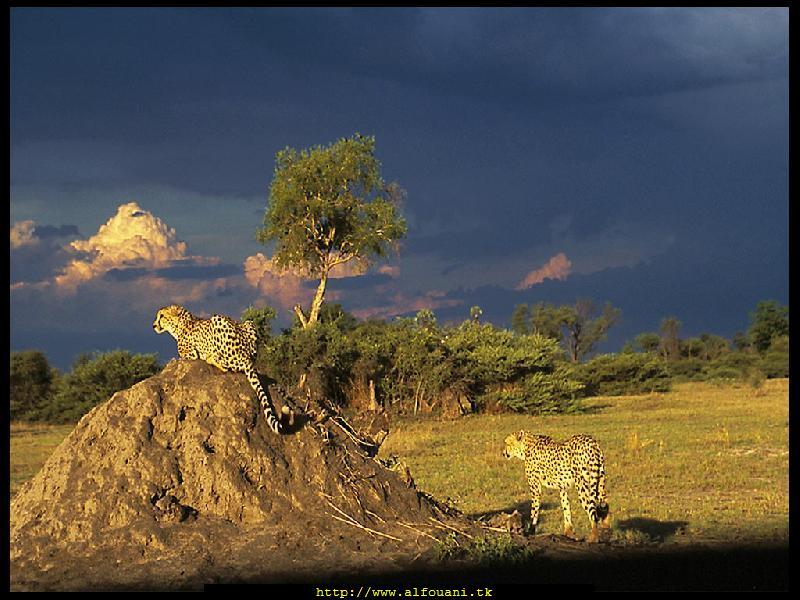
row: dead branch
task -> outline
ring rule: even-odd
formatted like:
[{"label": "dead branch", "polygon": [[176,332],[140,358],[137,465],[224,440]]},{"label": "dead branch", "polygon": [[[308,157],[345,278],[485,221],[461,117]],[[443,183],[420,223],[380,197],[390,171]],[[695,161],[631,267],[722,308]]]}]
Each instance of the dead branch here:
[{"label": "dead branch", "polygon": [[462,535],[470,539],[474,539],[474,537],[451,526],[433,517],[429,517],[430,521],[434,521],[434,526],[446,528]]},{"label": "dead branch", "polygon": [[435,541],[440,541],[436,537],[428,533],[414,527],[406,523],[401,521],[397,521],[398,524],[409,529],[413,530],[418,533]]},{"label": "dead branch", "polygon": [[330,513],[326,513],[333,518],[363,530],[371,534],[383,537],[396,541],[402,542],[402,539],[389,535],[362,525],[352,517],[337,507],[328,500],[327,504],[343,517],[338,517]]}]

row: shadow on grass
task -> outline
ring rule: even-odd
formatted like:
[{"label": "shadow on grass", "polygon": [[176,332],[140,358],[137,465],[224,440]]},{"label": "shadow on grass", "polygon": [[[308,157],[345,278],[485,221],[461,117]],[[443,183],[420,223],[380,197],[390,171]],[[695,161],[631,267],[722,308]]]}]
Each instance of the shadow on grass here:
[{"label": "shadow on grass", "polygon": [[[467,515],[470,519],[485,521],[495,516],[502,514],[512,514],[515,510],[519,512],[526,523],[530,521],[531,511],[531,501],[522,501],[500,509],[490,511],[475,513],[471,513]],[[546,512],[548,514],[552,511],[557,511],[557,518],[561,520],[562,516],[560,502],[542,502],[540,506],[540,521],[542,513]]]},{"label": "shadow on grass", "polygon": [[616,522],[616,527],[622,531],[630,531],[642,533],[654,541],[663,542],[668,538],[685,529],[688,524],[688,521],[661,521],[654,519],[638,517]]},{"label": "shadow on grass", "polygon": [[589,415],[603,413],[605,409],[613,407],[613,405],[609,403],[602,403],[589,406],[584,405],[580,405],[575,411],[576,414],[587,414]]},{"label": "shadow on grass", "polygon": [[313,595],[316,585],[354,589],[368,585],[399,589],[398,596],[413,588],[470,588],[477,584],[496,588],[493,597],[508,598],[521,597],[519,584],[538,586],[560,585],[581,586],[598,590],[719,591],[788,590],[789,572],[789,547],[784,545],[770,546],[755,545],[734,547],[631,550],[620,552],[599,552],[589,556],[574,555],[565,559],[535,553],[526,561],[514,564],[470,565],[451,563],[444,566],[412,567],[400,572],[365,571],[357,575],[343,574],[309,580],[289,574],[266,578],[255,577],[245,581],[220,579],[223,584],[293,583],[307,585]]}]

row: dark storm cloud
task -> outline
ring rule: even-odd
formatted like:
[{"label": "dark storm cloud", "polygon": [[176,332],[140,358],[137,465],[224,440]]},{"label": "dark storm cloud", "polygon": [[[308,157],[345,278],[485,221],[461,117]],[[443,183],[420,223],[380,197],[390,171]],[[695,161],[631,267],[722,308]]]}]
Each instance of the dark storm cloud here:
[{"label": "dark storm cloud", "polygon": [[[328,109],[335,107],[336,120],[385,121],[398,111],[439,112],[443,99],[462,96],[526,111],[536,106],[593,105],[614,98],[643,96],[788,76],[786,11],[749,9],[385,9],[113,9],[16,9],[12,14],[12,139],[17,157],[12,157],[12,181],[21,182],[36,176],[28,165],[39,162],[39,178],[93,177],[130,180],[146,177],[169,183],[241,190],[242,183],[264,189],[275,151],[287,144],[315,142],[331,137]],[[214,160],[230,153],[247,159],[218,167]],[[67,152],[64,142],[79,151]]]},{"label": "dark storm cloud", "polygon": [[[65,266],[73,255],[68,249],[69,241],[79,237],[79,229],[74,225],[51,226],[47,225],[37,225],[30,221],[15,223],[11,231],[11,244],[9,260],[10,268],[10,283],[34,283],[48,279]],[[19,234],[20,231],[26,232],[21,238]]]},{"label": "dark storm cloud", "polygon": [[241,274],[241,266],[229,264],[221,264],[217,265],[181,265],[157,269],[153,272],[157,276],[172,280],[199,279],[211,279],[222,278]]},{"label": "dark storm cloud", "polygon": [[390,282],[392,277],[386,274],[370,274],[354,277],[338,278],[329,280],[329,289],[336,291],[354,291],[367,289]]},{"label": "dark storm cloud", "polygon": [[[520,291],[494,286],[452,290],[447,297],[463,299],[463,306],[435,310],[440,321],[458,322],[466,318],[464,307],[479,305],[483,310],[483,318],[499,325],[509,326],[513,309],[518,304],[552,303],[557,305],[570,304],[581,298],[593,299],[599,308],[607,301],[622,310],[621,321],[610,331],[608,341],[600,350],[616,352],[624,342],[645,331],[657,331],[662,317],[675,316],[682,322],[681,337],[691,337],[707,332],[730,337],[736,332],[747,329],[749,315],[759,301],[770,298],[786,304],[789,298],[788,271],[788,257],[777,266],[770,264],[769,254],[752,252],[737,259],[732,268],[720,268],[718,259],[709,258],[698,263],[691,260],[690,249],[673,248],[648,264],[610,269],[589,275],[574,275],[563,281],[548,280],[527,290]],[[749,285],[743,288],[739,283],[746,279]]]},{"label": "dark storm cloud", "polygon": [[[621,215],[645,228],[698,224],[704,232],[709,216],[726,224],[754,208],[752,190],[764,190],[763,182],[734,180],[761,176],[774,187],[776,165],[786,162],[787,15],[781,9],[333,9],[125,9],[15,10],[12,26],[12,181],[93,184],[117,181],[162,183],[211,193],[265,194],[275,151],[284,146],[324,142],[358,129],[378,133],[378,150],[389,179],[397,177],[409,192],[408,208],[420,224],[466,214],[472,227],[450,227],[435,237],[420,236],[412,227],[406,246],[410,252],[430,252],[463,259],[520,252],[532,239],[541,240],[552,221],[569,215],[573,235],[582,236],[610,227]],[[736,208],[715,211],[705,199],[726,187],[725,200]]]},{"label": "dark storm cloud", "polygon": [[[262,97],[265,85],[274,88],[276,77],[293,92],[304,77],[335,79],[343,72],[375,79],[394,79],[415,85],[503,99],[521,101],[577,97],[595,102],[606,96],[651,94],[730,83],[787,77],[788,73],[788,11],[777,9],[485,9],[419,9],[316,8],[312,9],[221,9],[201,10],[125,9],[15,10],[12,35],[18,64],[39,70],[47,60],[50,84],[88,100],[84,113],[111,105],[138,109],[143,117],[165,100],[169,110],[175,100],[186,100],[203,91],[203,102],[240,101]],[[22,70],[12,73],[13,87],[22,95],[32,84]],[[35,26],[36,40],[23,38],[26,28]]]},{"label": "dark storm cloud", "polygon": [[117,282],[124,282],[133,281],[145,277],[150,276],[152,270],[145,268],[138,268],[132,267],[130,268],[115,268],[106,272],[101,276],[105,279]]},{"label": "dark storm cloud", "polygon": [[241,266],[226,264],[219,265],[181,265],[163,268],[136,268],[138,267],[112,269],[105,273],[104,277],[113,281],[130,281],[144,277],[150,277],[154,276],[174,281],[185,280],[202,280],[222,278],[241,274]]},{"label": "dark storm cloud", "polygon": [[[393,310],[435,307],[445,318],[467,319],[467,307],[479,303],[486,319],[505,324],[515,303],[538,299],[559,302],[587,296],[623,307],[623,327],[653,329],[664,314],[676,314],[688,327],[727,328],[761,297],[785,298],[788,276],[788,10],[784,8],[666,9],[481,8],[147,9],[14,9],[11,14],[11,201],[13,218],[75,223],[94,231],[99,207],[139,198],[181,232],[190,230],[193,251],[232,263],[254,254],[252,230],[261,222],[277,149],[327,143],[356,131],[375,135],[385,179],[397,179],[409,194],[403,209],[410,227],[398,262],[402,276],[393,282],[369,278],[332,281],[344,304],[373,315],[381,302]],[[44,252],[45,242],[69,241],[43,232],[38,248],[23,244],[12,251],[12,281],[33,281],[66,260],[56,245]],[[522,293],[509,289],[559,252],[570,258],[573,273],[564,281],[545,281]],[[234,275],[229,264],[164,271],[163,276],[188,289],[211,278]],[[144,273],[128,268],[108,275],[94,287],[142,288]],[[231,294],[234,287],[187,294],[205,311],[206,293]],[[84,327],[74,312],[61,315],[64,326]],[[232,296],[226,306],[233,315],[242,309]],[[120,336],[128,325],[110,313]],[[36,311],[48,315],[44,296]],[[261,208],[246,204],[258,197]]]},{"label": "dark storm cloud", "polygon": [[[340,10],[281,13],[270,18],[253,12],[251,19],[238,14],[241,28],[254,32],[268,23],[279,26],[267,42],[270,48],[296,62],[349,70],[356,74],[391,78],[417,85],[509,102],[562,102],[569,98],[593,102],[619,96],[640,96],[733,83],[787,77],[788,52],[784,42],[788,31],[788,11],[748,9],[595,9],[571,10],[544,8],[512,9],[448,9]],[[314,38],[315,44],[298,46],[297,39]],[[354,43],[342,44],[342,39],[357,32]]]},{"label": "dark storm cloud", "polygon": [[33,231],[35,236],[40,239],[69,238],[74,238],[80,235],[77,226],[73,225],[49,226],[51,225],[37,225]]}]

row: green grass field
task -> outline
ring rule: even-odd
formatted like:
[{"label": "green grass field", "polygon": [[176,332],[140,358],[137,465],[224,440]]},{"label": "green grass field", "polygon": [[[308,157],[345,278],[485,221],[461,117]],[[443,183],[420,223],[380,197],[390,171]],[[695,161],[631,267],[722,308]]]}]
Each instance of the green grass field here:
[{"label": "green grass field", "polygon": [[[563,439],[579,432],[596,436],[606,456],[608,494],[614,522],[613,535],[616,541],[700,543],[709,542],[788,541],[789,488],[788,483],[788,379],[766,381],[758,390],[745,385],[680,384],[671,392],[640,396],[591,398],[586,401],[587,414],[539,417],[519,415],[473,415],[454,421],[410,420],[397,425],[381,448],[381,456],[396,455],[409,465],[418,487],[441,499],[450,498],[457,508],[471,515],[528,508],[529,499],[522,461],[508,461],[501,456],[505,435],[523,429]],[[557,490],[544,490],[538,533],[561,533],[562,517]],[[578,536],[588,534],[588,521],[573,490],[570,495],[574,522]]]},{"label": "green grass field", "polygon": [[[580,432],[596,436],[606,456],[608,493],[614,522],[613,538],[618,541],[684,543],[766,541],[788,541],[788,379],[766,381],[758,390],[745,385],[681,384],[668,393],[639,396],[593,398],[585,401],[586,414],[540,417],[517,415],[473,415],[449,422],[422,418],[398,421],[381,449],[381,456],[396,455],[409,465],[419,488],[442,500],[450,498],[459,509],[470,515],[517,509],[527,510],[529,500],[521,462],[502,459],[503,437],[522,428],[561,439]],[[53,450],[71,430],[71,426],[11,424],[10,472],[12,496],[23,482],[33,476]],[[545,489],[538,533],[561,533],[561,512],[557,491]],[[589,527],[574,492],[570,495],[577,535],[585,535]]]},{"label": "green grass field", "polygon": [[73,425],[50,425],[34,423],[15,423],[11,423],[10,432],[11,436],[10,447],[10,492],[12,497],[24,482],[35,475],[56,447],[73,430]]}]

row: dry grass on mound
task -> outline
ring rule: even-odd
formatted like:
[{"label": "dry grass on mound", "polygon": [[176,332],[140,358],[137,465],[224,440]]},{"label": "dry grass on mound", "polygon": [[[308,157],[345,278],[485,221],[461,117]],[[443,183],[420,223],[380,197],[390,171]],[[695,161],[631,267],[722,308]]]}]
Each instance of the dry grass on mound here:
[{"label": "dry grass on mound", "polygon": [[[118,393],[88,413],[46,461],[39,473],[21,486],[11,503],[10,544],[12,585],[17,589],[82,589],[83,585],[135,587],[147,583],[159,588],[191,587],[239,572],[265,577],[310,566],[332,569],[363,563],[382,553],[412,557],[441,535],[471,525],[416,490],[413,481],[370,456],[342,427],[342,422],[319,414],[319,422],[291,427],[284,436],[270,430],[243,374],[222,373],[200,361],[174,361],[159,374]],[[260,563],[258,556],[280,549],[280,554]],[[101,571],[86,571],[90,564],[106,564]]]}]

